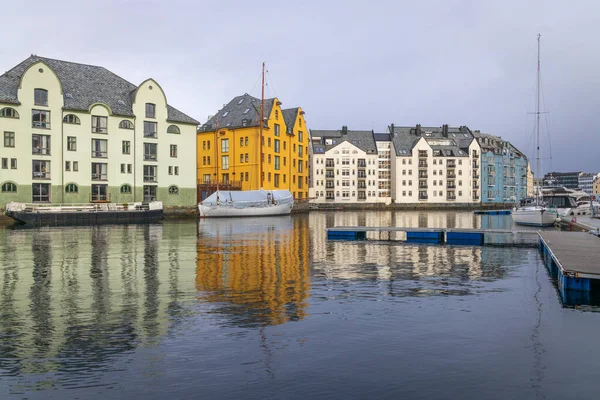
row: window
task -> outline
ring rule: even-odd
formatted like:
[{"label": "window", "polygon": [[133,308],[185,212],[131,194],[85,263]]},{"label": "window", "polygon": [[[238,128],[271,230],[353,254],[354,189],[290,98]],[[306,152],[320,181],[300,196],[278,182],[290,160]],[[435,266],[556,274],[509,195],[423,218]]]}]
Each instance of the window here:
[{"label": "window", "polygon": [[72,136],[68,136],[67,139],[67,150],[70,151],[76,151],[77,149],[77,138]]},{"label": "window", "polygon": [[269,171],[268,176],[268,180],[270,183],[271,179],[271,174]]},{"label": "window", "polygon": [[2,169],[8,169],[8,158],[2,158]]},{"label": "window", "polygon": [[107,140],[105,139],[92,139],[92,158],[107,158]]},{"label": "window", "polygon": [[73,161],[72,164],[72,170],[76,172],[78,171],[78,161]]},{"label": "window", "polygon": [[225,153],[229,151],[229,139],[222,139],[221,142],[221,152]]},{"label": "window", "polygon": [[65,161],[65,171],[70,171],[71,169],[71,162],[69,161]]},{"label": "window", "polygon": [[34,104],[37,105],[44,106],[48,106],[48,91],[44,89],[34,89]]},{"label": "window", "polygon": [[280,125],[278,124],[274,124],[274,136],[279,137],[280,135]]},{"label": "window", "polygon": [[286,150],[286,141],[284,141],[283,144],[283,150]]},{"label": "window", "polygon": [[124,129],[134,129],[134,126],[132,122],[128,120],[122,120],[119,124],[119,128]]},{"label": "window", "polygon": [[155,104],[150,103],[146,103],[145,106],[145,112],[146,118],[155,118],[155,111],[156,107]]},{"label": "window", "polygon": [[223,170],[225,170],[229,169],[229,156],[225,155],[226,156],[222,156],[222,163],[221,165]]},{"label": "window", "polygon": [[126,165],[125,163],[121,163],[120,169],[121,173],[126,173]]},{"label": "window", "polygon": [[173,175],[173,168],[174,167],[170,166],[168,168],[168,173],[169,175]]},{"label": "window", "polygon": [[280,151],[280,140],[276,139],[274,141],[274,152],[279,153]]},{"label": "window", "polygon": [[299,157],[303,157],[303,147],[304,146],[300,145],[298,147],[298,155]]},{"label": "window", "polygon": [[38,135],[34,134],[32,137],[32,154],[50,155],[50,148],[51,140],[49,135]]},{"label": "window", "polygon": [[210,150],[211,144],[211,142],[209,141],[207,141],[207,149]]},{"label": "window", "polygon": [[15,133],[13,132],[4,132],[4,147],[15,147]]},{"label": "window", "polygon": [[78,193],[78,187],[76,184],[70,183],[72,184],[67,184],[65,187],[65,193]]},{"label": "window", "polygon": [[155,138],[157,137],[157,124],[156,122],[144,121],[144,137]]},{"label": "window", "polygon": [[298,133],[298,141],[301,142],[303,141],[303,133],[304,132],[300,131]]},{"label": "window", "polygon": [[127,173],[130,174],[132,173],[132,164],[127,164]]},{"label": "window", "polygon": [[132,193],[132,187],[130,185],[126,184],[120,187],[120,193],[124,194],[128,194]]},{"label": "window", "polygon": [[6,182],[2,184],[1,188],[1,192],[6,193],[16,193],[17,191],[17,185],[14,183],[10,182]]},{"label": "window", "polygon": [[204,174],[203,177],[203,182],[206,183],[210,183],[210,174]]},{"label": "window", "polygon": [[8,107],[5,108],[1,109],[0,110],[0,117],[11,118],[19,118],[19,116],[16,110],[12,108]]},{"label": "window", "polygon": [[144,201],[148,202],[150,201],[154,201],[156,200],[156,196],[157,186],[144,185],[143,187],[144,195]]},{"label": "window", "polygon": [[245,155],[245,161],[246,163],[249,162],[249,156],[247,152]]},{"label": "window", "polygon": [[248,146],[249,142],[249,141],[248,137],[245,137],[245,146]]},{"label": "window", "polygon": [[32,162],[32,179],[50,179],[50,161],[34,160]]},{"label": "window", "polygon": [[180,134],[180,130],[178,126],[174,125],[170,125],[167,129],[167,133],[174,134]]},{"label": "window", "polygon": [[229,183],[229,173],[223,173],[222,176],[222,182],[225,183]]},{"label": "window", "polygon": [[246,127],[248,123],[249,122],[245,119],[243,119],[242,122],[242,127]]},{"label": "window", "polygon": [[244,138],[242,137],[240,137],[240,146],[241,148],[244,144]]},{"label": "window", "polygon": [[98,116],[92,116],[92,132],[95,133],[108,133],[107,130],[107,125],[108,117]]},{"label": "window", "polygon": [[63,118],[63,122],[65,123],[72,124],[80,124],[80,120],[76,115],[72,114],[68,114]]},{"label": "window", "polygon": [[107,168],[108,164],[104,163],[92,163],[92,168],[91,179],[94,180],[107,180]]},{"label": "window", "polygon": [[271,156],[269,153],[268,158],[268,163],[271,163]]},{"label": "window", "polygon": [[274,187],[278,188],[279,186],[279,174],[274,174]]},{"label": "window", "polygon": [[180,167],[176,166],[174,168],[174,173],[175,175],[179,175],[179,168]]},{"label": "window", "polygon": [[249,173],[247,172],[245,172],[245,180],[248,181],[249,179]]},{"label": "window", "polygon": [[17,159],[15,158],[11,158],[11,169],[17,169]]},{"label": "window", "polygon": [[275,156],[274,159],[274,169],[276,170],[280,170],[280,156]]},{"label": "window", "polygon": [[298,172],[303,172],[303,165],[302,161],[299,160],[298,165]]},{"label": "window", "polygon": [[268,146],[271,147],[271,138],[268,138]]},{"label": "window", "polygon": [[172,145],[174,144],[170,145],[170,157],[173,158],[177,158],[177,145]]},{"label": "window", "polygon": [[286,157],[283,157],[283,165],[286,166]]},{"label": "window", "polygon": [[130,154],[130,141],[122,141],[122,154]]},{"label": "window", "polygon": [[47,184],[36,183],[32,184],[32,201],[35,202],[49,202],[50,200],[50,184]]},{"label": "window", "polygon": [[204,156],[203,157],[203,165],[206,165],[206,160],[207,162],[206,158],[208,157]]},{"label": "window", "polygon": [[143,168],[144,178],[144,182],[156,182],[157,180],[157,173],[156,175],[157,168],[156,166],[146,165],[144,165]]},{"label": "window", "polygon": [[209,155],[207,158],[207,164],[210,165],[211,164],[210,157]]},{"label": "window", "polygon": [[50,129],[51,125],[50,124],[50,111],[38,110],[32,110],[32,127],[36,128],[49,129]]},{"label": "window", "polygon": [[109,199],[107,192],[108,185],[104,184],[92,184],[91,187],[91,200],[92,202],[101,201],[108,201]]},{"label": "window", "polygon": [[144,143],[144,160],[155,161],[157,160],[157,144],[155,143]]},{"label": "window", "polygon": [[168,191],[169,194],[173,195],[177,195],[179,194],[179,190],[177,186],[171,185],[173,186],[169,186]]},{"label": "window", "polygon": [[243,163],[244,161],[244,154],[240,154],[240,163]]}]

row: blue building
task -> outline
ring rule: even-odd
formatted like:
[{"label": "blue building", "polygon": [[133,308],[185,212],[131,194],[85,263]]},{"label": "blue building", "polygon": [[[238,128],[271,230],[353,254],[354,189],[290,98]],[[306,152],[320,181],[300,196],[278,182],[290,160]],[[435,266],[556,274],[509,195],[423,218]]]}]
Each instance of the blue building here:
[{"label": "blue building", "polygon": [[527,196],[527,180],[528,160],[525,155],[510,143],[497,136],[482,133],[478,131],[472,131],[481,148],[481,199],[482,203],[513,203],[518,200]]}]

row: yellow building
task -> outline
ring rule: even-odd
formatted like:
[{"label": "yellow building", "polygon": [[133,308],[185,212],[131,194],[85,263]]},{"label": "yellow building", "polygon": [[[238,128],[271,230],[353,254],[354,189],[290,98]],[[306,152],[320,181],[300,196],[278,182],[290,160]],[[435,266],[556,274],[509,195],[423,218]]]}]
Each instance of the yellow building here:
[{"label": "yellow building", "polygon": [[593,185],[592,194],[595,195],[600,195],[600,174],[597,174],[593,181]]},{"label": "yellow building", "polygon": [[199,128],[197,135],[197,176],[201,199],[209,195],[217,183],[224,186],[230,185],[243,190],[271,189],[290,190],[296,199],[308,198],[308,160],[309,134],[301,108],[281,109],[282,104],[277,98],[265,99],[263,112],[264,120],[261,139],[260,118],[261,100],[245,94],[233,99]]}]

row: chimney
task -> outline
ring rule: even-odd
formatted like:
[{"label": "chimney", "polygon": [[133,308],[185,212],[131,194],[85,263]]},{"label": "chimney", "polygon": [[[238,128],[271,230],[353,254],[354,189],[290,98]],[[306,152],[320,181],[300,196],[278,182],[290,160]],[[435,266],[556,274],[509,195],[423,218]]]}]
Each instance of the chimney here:
[{"label": "chimney", "polygon": [[416,130],[415,132],[417,136],[421,136],[422,135],[421,126],[422,125],[418,124],[416,126]]},{"label": "chimney", "polygon": [[395,136],[395,127],[393,123],[390,126],[390,134],[392,138]]},{"label": "chimney", "polygon": [[446,124],[445,123],[442,127],[442,136],[446,137],[447,139],[448,135],[448,125]]},{"label": "chimney", "polygon": [[347,126],[342,126],[342,134],[345,135],[348,133],[348,129]]}]

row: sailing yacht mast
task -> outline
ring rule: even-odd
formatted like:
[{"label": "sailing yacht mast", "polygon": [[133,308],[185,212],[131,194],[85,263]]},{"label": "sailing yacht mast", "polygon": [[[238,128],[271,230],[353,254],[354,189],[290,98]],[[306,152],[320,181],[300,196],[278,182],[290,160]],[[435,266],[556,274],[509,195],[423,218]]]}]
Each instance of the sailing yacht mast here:
[{"label": "sailing yacht mast", "polygon": [[260,151],[259,166],[260,164],[259,173],[259,178],[260,188],[263,189],[263,156],[264,158],[263,149],[263,135],[264,113],[264,76],[265,64],[263,61],[262,66],[262,80],[261,84],[262,88],[261,95],[260,116],[259,127],[259,141]]},{"label": "sailing yacht mast", "polygon": [[[537,64],[537,100],[536,104],[537,126],[537,143],[536,166],[538,176],[542,177],[541,170],[540,145],[540,39],[541,35],[539,33],[537,39],[538,43]],[[540,182],[538,179],[537,191],[536,196],[536,204],[539,204]]]}]

